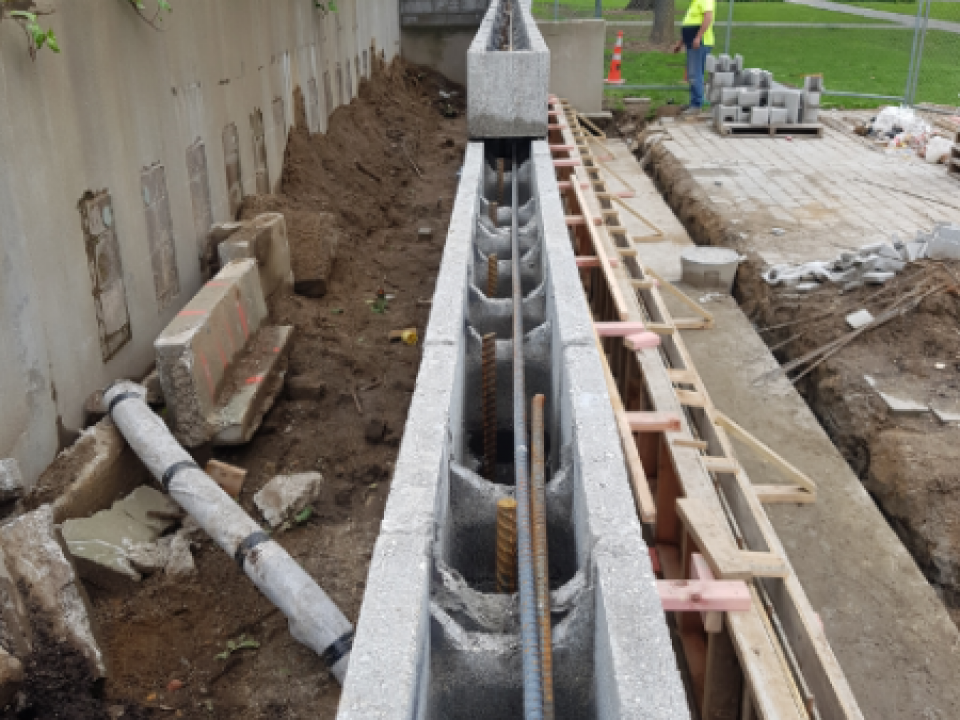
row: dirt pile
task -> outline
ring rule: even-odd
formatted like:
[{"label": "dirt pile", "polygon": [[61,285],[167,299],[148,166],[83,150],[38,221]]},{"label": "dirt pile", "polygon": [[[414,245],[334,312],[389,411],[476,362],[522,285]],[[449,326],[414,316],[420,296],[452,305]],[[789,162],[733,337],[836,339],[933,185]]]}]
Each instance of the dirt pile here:
[{"label": "dirt pile", "polygon": [[[396,62],[362,83],[358,99],[332,114],[326,134],[309,136],[300,99],[297,125],[290,134],[279,195],[245,199],[243,215],[274,210],[285,214],[294,266],[315,261],[333,234],[337,249],[329,264],[326,293],[318,298],[278,292],[271,301],[271,322],[296,326],[286,388],[247,447],[215,449],[213,457],[248,470],[239,503],[253,518],[260,518],[252,496],[277,474],[320,471],[327,488],[306,519],[273,537],[312,575],[353,623],[357,621],[370,557],[379,527],[420,361],[421,347],[388,340],[391,330],[412,327],[423,337],[466,141],[461,89],[430,71]],[[114,672],[105,689],[107,705],[134,702],[150,708],[171,708],[162,715],[236,720],[335,717],[340,690],[317,656],[291,638],[285,618],[269,604],[220,549],[205,540],[196,552],[197,576],[183,580],[154,575],[124,592],[90,588],[105,652]],[[433,230],[429,240],[418,237],[420,228]],[[246,646],[229,652],[228,641]],[[460,112],[448,118],[450,104]],[[373,423],[383,430],[368,434]]]}]

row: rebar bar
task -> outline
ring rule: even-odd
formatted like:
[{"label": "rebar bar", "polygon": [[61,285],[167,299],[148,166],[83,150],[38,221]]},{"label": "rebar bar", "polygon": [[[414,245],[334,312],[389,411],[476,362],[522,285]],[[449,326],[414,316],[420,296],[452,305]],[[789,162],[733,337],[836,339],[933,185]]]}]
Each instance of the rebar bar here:
[{"label": "rebar bar", "polygon": [[534,397],[532,404],[532,465],[531,512],[534,530],[533,541],[534,560],[537,589],[537,608],[539,617],[543,706],[543,716],[545,720],[554,720],[554,705],[552,659],[552,636],[549,579],[545,486],[544,407],[545,399],[542,394]]},{"label": "rebar bar", "polygon": [[523,346],[524,338],[518,224],[517,152],[515,143],[511,151],[511,218],[513,329],[513,405],[518,544],[518,575],[523,678],[524,720],[543,720],[543,701],[539,634],[536,609],[536,592],[533,567],[530,504],[529,450],[527,443],[526,410]]},{"label": "rebar bar", "polygon": [[516,591],[517,577],[517,501],[512,498],[503,498],[497,502],[496,523],[496,562],[495,575],[497,592],[504,593],[512,593]]},{"label": "rebar bar", "polygon": [[496,254],[492,254],[488,256],[487,278],[487,283],[486,294],[488,298],[495,298],[497,294],[498,278],[498,258]]},{"label": "rebar bar", "polygon": [[496,372],[496,333],[489,333],[482,338],[482,408],[484,452],[484,476],[487,480],[494,481],[497,458]]}]

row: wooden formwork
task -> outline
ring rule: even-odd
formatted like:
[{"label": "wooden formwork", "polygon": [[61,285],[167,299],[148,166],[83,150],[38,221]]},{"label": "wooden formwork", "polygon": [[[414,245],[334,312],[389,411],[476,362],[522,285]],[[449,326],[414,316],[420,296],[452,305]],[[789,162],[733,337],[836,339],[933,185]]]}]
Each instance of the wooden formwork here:
[{"label": "wooden formwork", "polygon": [[[593,153],[604,137],[597,127],[583,127],[576,112],[564,101],[551,97],[549,137],[566,214],[583,219],[568,226],[587,298],[598,328],[597,340],[637,506],[658,574],[669,581],[702,578],[705,572],[720,580],[746,579],[753,601],[749,610],[722,614],[677,612],[675,619],[700,716],[706,720],[725,718],[778,720],[803,719],[857,720],[863,717],[820,623],[763,508],[764,503],[810,503],[816,500],[816,485],[803,473],[715,408],[677,330],[712,327],[713,317],[643,265],[619,220],[618,199],[632,190],[626,181],[604,165],[604,156]],[[730,438],[746,443],[789,476],[791,484],[755,485],[737,461]],[[627,334],[639,325],[659,336],[659,346],[636,349]],[[674,319],[664,303],[664,292],[673,292],[693,316]],[[658,414],[657,422],[636,422],[634,415]],[[615,177],[625,188],[610,189],[607,176]],[[624,333],[609,332],[610,324],[624,324]],[[593,212],[590,200],[595,200],[600,212]],[[677,424],[663,420],[676,416]]]}]

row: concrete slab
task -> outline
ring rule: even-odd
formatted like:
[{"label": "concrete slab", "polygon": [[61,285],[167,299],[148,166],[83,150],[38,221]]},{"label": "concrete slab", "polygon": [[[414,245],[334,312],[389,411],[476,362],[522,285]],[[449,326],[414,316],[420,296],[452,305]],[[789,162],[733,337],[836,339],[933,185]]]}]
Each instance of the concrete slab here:
[{"label": "concrete slab", "polygon": [[[683,332],[683,337],[716,407],[818,482],[818,501],[810,506],[771,505],[766,509],[800,581],[824,625],[825,631],[866,718],[955,717],[960,713],[960,689],[953,680],[960,671],[960,634],[939,598],[795,389],[784,378],[758,385],[755,378],[779,366],[733,299],[717,299],[709,305],[717,323],[714,330]],[[754,482],[776,482],[774,470],[744,448],[738,448],[740,461]]]},{"label": "concrete slab", "polygon": [[218,248],[221,265],[225,266],[235,260],[251,258],[257,261],[264,298],[269,298],[278,290],[291,288],[294,282],[285,218],[281,213],[263,213],[252,220],[229,224],[240,226],[229,238],[220,244]]}]

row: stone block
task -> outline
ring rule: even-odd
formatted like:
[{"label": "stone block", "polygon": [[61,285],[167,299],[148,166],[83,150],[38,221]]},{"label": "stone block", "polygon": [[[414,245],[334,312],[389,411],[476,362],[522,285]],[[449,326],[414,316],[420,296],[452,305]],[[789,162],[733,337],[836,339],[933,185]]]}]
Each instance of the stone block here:
[{"label": "stone block", "polygon": [[66,639],[85,659],[94,678],[106,677],[107,673],[105,661],[95,637],[94,627],[83,586],[54,526],[53,510],[50,505],[45,505],[29,513],[22,515],[0,528],[0,545],[5,555],[11,578],[24,588],[25,602],[31,606],[35,621],[44,623],[50,635]]},{"label": "stone block", "polygon": [[6,502],[15,500],[23,494],[24,490],[24,484],[19,465],[15,459],[11,458],[0,459],[0,502]]},{"label": "stone block", "polygon": [[279,526],[319,498],[324,488],[324,478],[319,472],[310,472],[290,475],[282,475],[274,477],[254,496],[254,501],[268,523],[273,527]]},{"label": "stone block", "polygon": [[550,53],[531,14],[530,5],[522,3],[513,4],[513,50],[494,50],[494,39],[508,20],[504,9],[508,3],[504,0],[490,3],[479,30],[467,52],[467,110],[468,130],[471,138],[517,137],[542,137],[546,135],[547,115],[546,111],[550,68]]},{"label": "stone block", "polygon": [[240,229],[219,245],[218,251],[221,265],[225,266],[236,260],[249,259],[256,259],[263,295],[268,299],[278,290],[284,289],[289,290],[293,284],[293,275],[291,267],[291,257],[284,216],[279,213],[265,213],[257,216],[252,220],[233,224],[240,225]]}]

